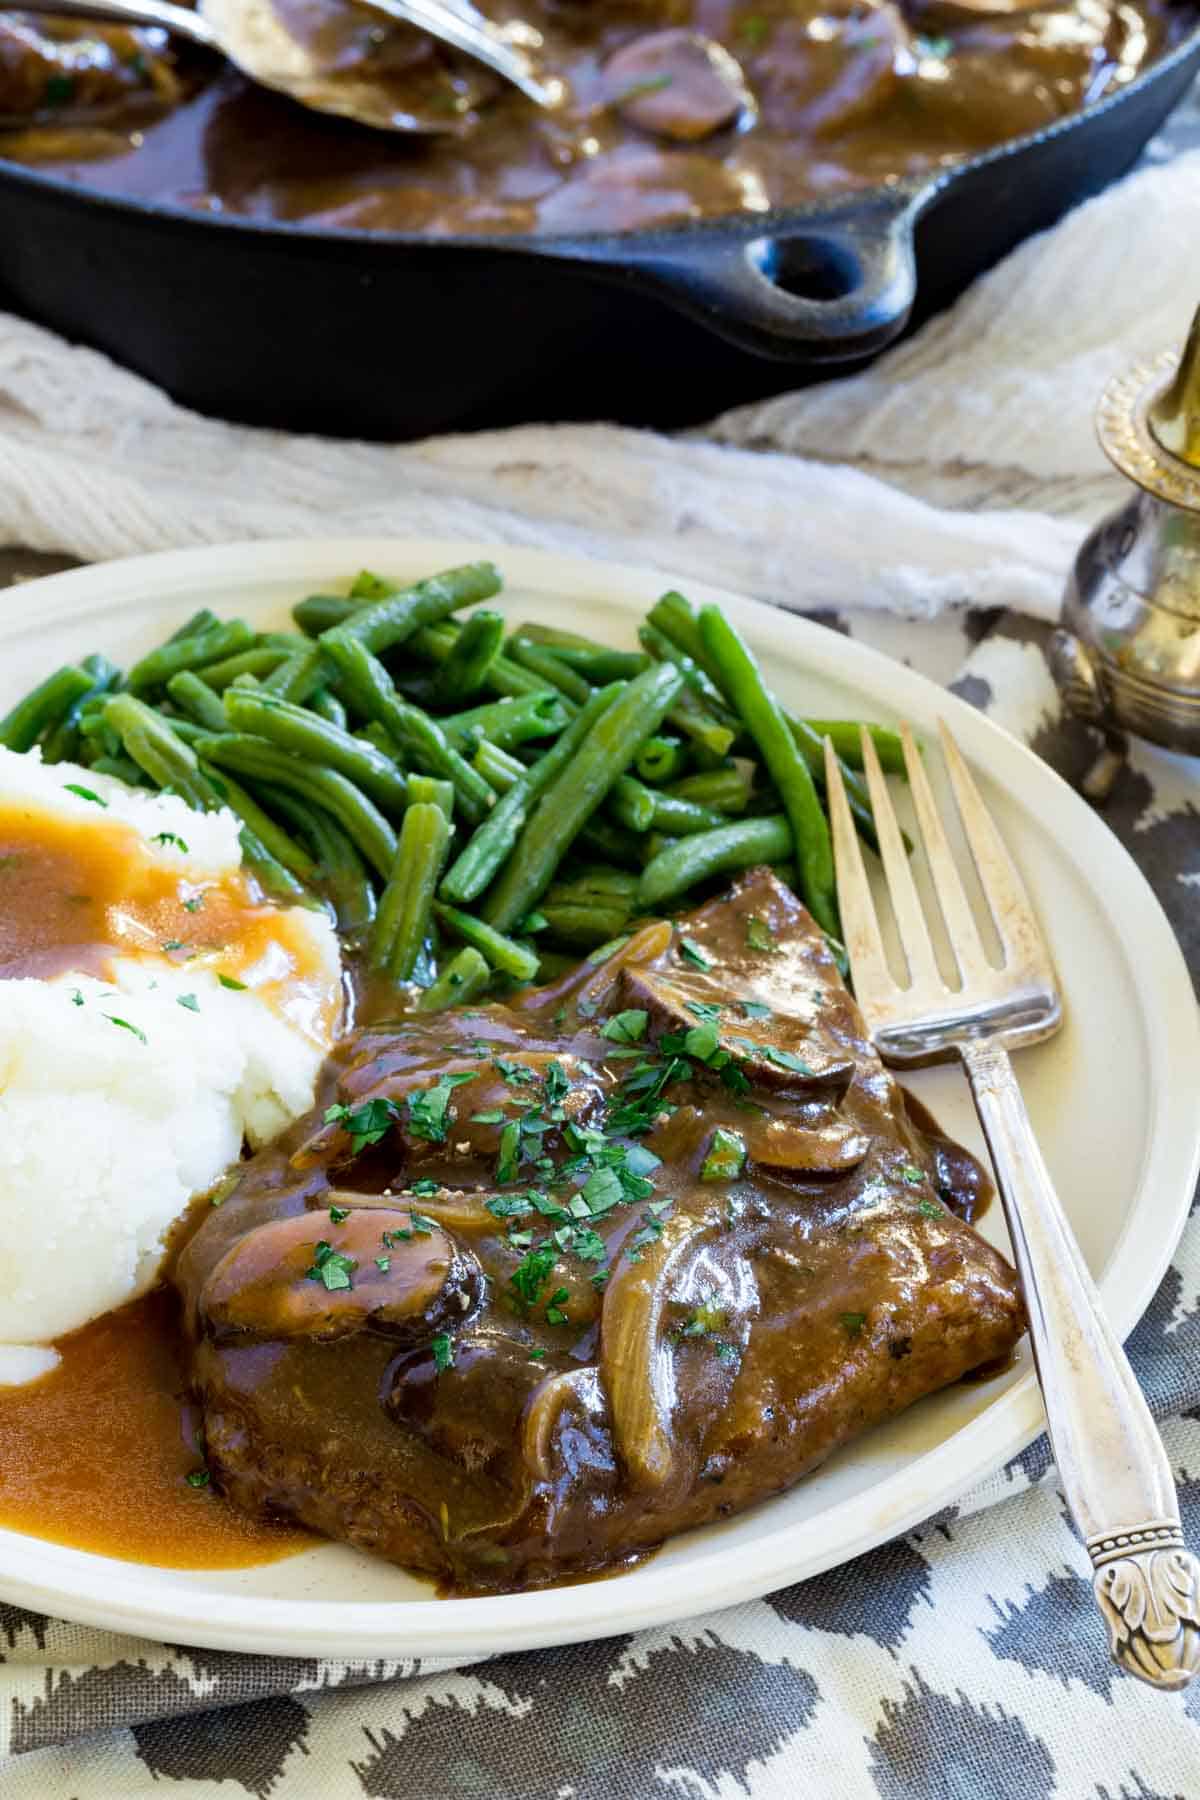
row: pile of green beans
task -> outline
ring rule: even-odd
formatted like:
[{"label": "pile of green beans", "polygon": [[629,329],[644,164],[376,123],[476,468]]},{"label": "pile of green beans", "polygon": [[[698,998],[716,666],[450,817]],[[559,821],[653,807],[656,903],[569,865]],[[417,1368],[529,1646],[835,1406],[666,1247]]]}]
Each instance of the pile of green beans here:
[{"label": "pile of green beans", "polygon": [[[97,653],[54,671],[0,720],[0,745],[174,793],[199,811],[225,806],[238,817],[244,863],[269,896],[329,908],[350,952],[424,1011],[550,977],[569,953],[594,952],[655,911],[689,905],[726,876],[763,861],[790,873],[814,917],[833,938],[839,933],[829,829],[823,798],[825,741],[839,758],[857,826],[873,842],[858,723],[797,717],[781,708],[750,649],[720,609],[664,594],[638,630],[640,648],[612,648],[578,633],[525,621],[511,630],[490,603],[503,585],[494,565],[479,561],[403,586],[364,571],[343,594],[312,594],[293,607],[294,630],[258,632],[246,621],[201,609],[124,672]],[[894,732],[868,727],[885,770],[903,773],[902,749]]]}]

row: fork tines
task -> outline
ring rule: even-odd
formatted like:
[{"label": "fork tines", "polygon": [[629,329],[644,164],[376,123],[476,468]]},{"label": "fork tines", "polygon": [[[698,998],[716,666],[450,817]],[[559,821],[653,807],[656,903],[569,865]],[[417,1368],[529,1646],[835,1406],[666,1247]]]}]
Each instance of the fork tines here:
[{"label": "fork tines", "polygon": [[[1052,978],[1042,936],[1022,880],[948,727],[937,721],[957,809],[1002,951],[1004,982]],[[869,1015],[875,1006],[887,1009],[901,990],[890,970],[874,900],[836,756],[827,738],[825,748],[828,794],[843,931],[860,1004]],[[897,932],[907,966],[906,1000],[934,1005],[947,992],[901,830],[872,738],[862,729],[863,758],[885,878]],[[910,789],[930,876],[963,989],[991,985],[998,972],[988,957],[921,756],[908,723],[900,727]]]}]

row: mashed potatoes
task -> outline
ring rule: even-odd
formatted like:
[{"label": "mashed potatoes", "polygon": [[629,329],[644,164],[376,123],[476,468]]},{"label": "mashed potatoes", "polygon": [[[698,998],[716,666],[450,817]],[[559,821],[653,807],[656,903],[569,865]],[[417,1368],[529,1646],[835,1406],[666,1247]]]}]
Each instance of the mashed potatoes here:
[{"label": "mashed potatoes", "polygon": [[[337,1029],[341,969],[333,930],[323,913],[266,905],[241,875],[236,821],[226,812],[199,818],[174,798],[140,793],[86,771],[0,751],[0,913],[4,919],[3,966],[10,976],[0,986],[0,1380],[25,1380],[53,1364],[48,1342],[146,1290],[154,1282],[167,1232],[192,1195],[213,1185],[247,1140],[260,1146],[311,1105],[317,1071]],[[71,883],[89,891],[65,895],[89,921],[77,947],[64,937],[54,909]],[[24,908],[5,894],[4,864],[15,883],[23,862],[44,854],[46,864],[27,874]],[[44,907],[28,905],[44,889]]]}]

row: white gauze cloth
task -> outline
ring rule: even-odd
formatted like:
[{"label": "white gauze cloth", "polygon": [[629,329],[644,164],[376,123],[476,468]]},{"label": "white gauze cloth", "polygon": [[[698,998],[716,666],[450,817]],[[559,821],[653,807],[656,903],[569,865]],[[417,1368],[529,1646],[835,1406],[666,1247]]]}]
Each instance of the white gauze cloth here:
[{"label": "white gauze cloth", "polygon": [[875,608],[928,618],[955,604],[1004,605],[1051,618],[1081,529],[1118,489],[1095,443],[1090,419],[1103,382],[1141,353],[1183,339],[1196,286],[1193,248],[1200,233],[1200,151],[1136,174],[1013,253],[943,314],[864,373],[740,409],[682,439],[604,425],[529,426],[392,447],[295,436],[220,423],[181,409],[143,380],[30,324],[0,314],[0,543],[97,559],[188,544],[312,534],[317,525],[341,534],[431,533],[583,552],[704,578],[797,610]]}]

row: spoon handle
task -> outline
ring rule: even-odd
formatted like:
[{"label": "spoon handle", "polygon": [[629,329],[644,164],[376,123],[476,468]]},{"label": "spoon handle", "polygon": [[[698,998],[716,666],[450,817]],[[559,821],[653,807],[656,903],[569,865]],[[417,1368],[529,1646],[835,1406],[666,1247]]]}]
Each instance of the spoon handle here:
[{"label": "spoon handle", "polygon": [[[189,9],[171,4],[166,0],[21,0],[14,9],[26,14],[58,16],[116,23],[134,27],[156,27],[210,49],[218,47],[211,29],[199,15]],[[5,0],[0,0],[0,11],[8,10]]]}]

